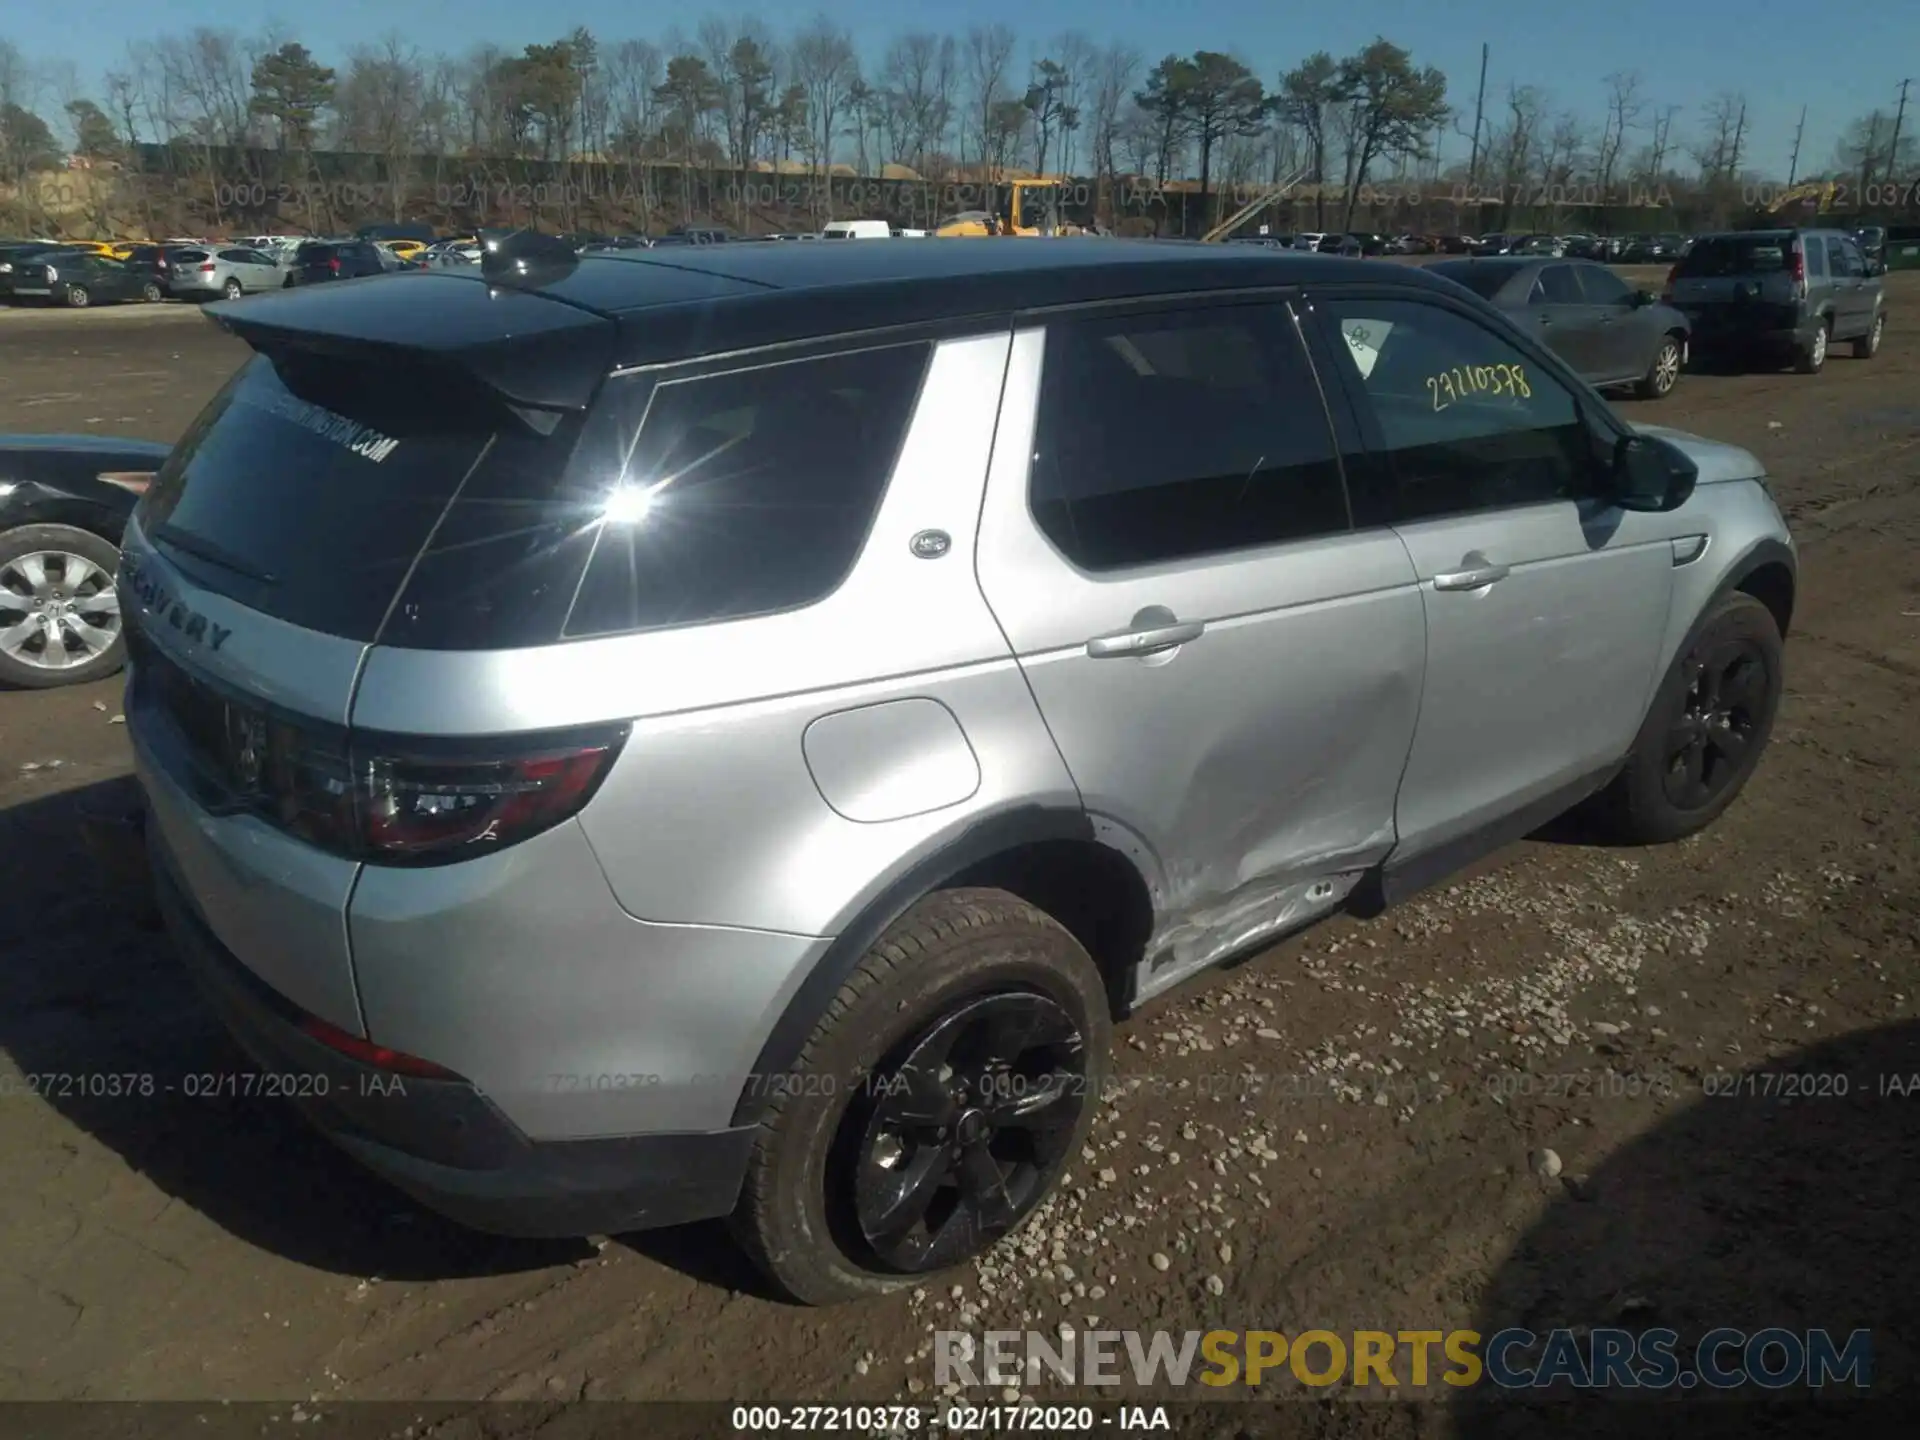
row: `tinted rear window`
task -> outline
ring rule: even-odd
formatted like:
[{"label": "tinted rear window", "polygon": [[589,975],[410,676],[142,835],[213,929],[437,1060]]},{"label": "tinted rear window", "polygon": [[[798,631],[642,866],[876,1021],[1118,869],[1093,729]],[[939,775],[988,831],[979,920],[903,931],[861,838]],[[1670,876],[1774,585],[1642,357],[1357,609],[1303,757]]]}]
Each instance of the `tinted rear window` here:
[{"label": "tinted rear window", "polygon": [[[407,384],[351,366],[255,357],[217,395],[173,450],[140,511],[146,533],[197,582],[290,623],[358,640],[372,640],[416,554],[493,433],[485,419],[468,419],[475,408],[432,394],[433,383],[417,375]],[[415,403],[393,404],[396,393]]]},{"label": "tinted rear window", "polygon": [[1782,236],[1777,238],[1743,237],[1707,237],[1696,241],[1677,269],[1685,277],[1703,278],[1776,272],[1788,268],[1792,239]]}]

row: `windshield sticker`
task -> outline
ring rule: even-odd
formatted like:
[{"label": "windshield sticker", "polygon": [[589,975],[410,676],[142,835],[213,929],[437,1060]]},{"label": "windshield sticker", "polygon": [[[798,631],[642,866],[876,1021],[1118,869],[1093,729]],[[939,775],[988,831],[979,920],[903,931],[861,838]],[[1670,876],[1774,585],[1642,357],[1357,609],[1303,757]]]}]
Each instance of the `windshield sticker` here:
[{"label": "windshield sticker", "polygon": [[1435,412],[1443,411],[1458,401],[1485,396],[1506,396],[1518,399],[1531,398],[1531,389],[1522,365],[1503,364],[1457,367],[1438,372],[1425,380]]},{"label": "windshield sticker", "polygon": [[1370,376],[1388,336],[1394,327],[1392,323],[1369,319],[1349,319],[1342,322],[1341,329],[1363,379]]},{"label": "windshield sticker", "polygon": [[333,412],[286,394],[277,394],[263,399],[252,396],[244,397],[246,402],[297,425],[322,438],[333,442],[374,463],[381,463],[398,447],[399,441]]}]

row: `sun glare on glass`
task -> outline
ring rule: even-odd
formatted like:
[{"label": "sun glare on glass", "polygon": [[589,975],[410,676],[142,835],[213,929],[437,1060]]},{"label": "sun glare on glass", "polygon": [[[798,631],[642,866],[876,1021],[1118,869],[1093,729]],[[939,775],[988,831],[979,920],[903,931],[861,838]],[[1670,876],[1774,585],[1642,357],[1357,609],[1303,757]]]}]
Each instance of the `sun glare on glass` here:
[{"label": "sun glare on glass", "polygon": [[653,507],[655,495],[653,487],[623,483],[612,491],[602,506],[601,518],[607,524],[630,525],[643,521]]}]

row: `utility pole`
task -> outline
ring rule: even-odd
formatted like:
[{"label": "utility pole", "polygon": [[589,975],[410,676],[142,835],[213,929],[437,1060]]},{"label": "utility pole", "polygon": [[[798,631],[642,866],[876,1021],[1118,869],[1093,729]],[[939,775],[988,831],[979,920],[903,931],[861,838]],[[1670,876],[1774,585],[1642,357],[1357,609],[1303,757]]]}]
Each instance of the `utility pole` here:
[{"label": "utility pole", "polygon": [[1903,123],[1909,87],[1912,82],[1908,79],[1903,79],[1900,84],[1900,94],[1889,152],[1889,161],[1886,173],[1897,180],[1898,176],[1899,154],[1898,149]]},{"label": "utility pole", "polygon": [[1794,185],[1797,175],[1797,165],[1800,152],[1807,109],[1804,104],[1796,128],[1790,160],[1789,173],[1786,184],[1789,188]]},{"label": "utility pole", "polygon": [[1742,99],[1740,106],[1727,167],[1726,181],[1730,184],[1737,179],[1740,166],[1746,115],[1746,101]]},{"label": "utility pole", "polygon": [[1468,182],[1470,191],[1477,186],[1479,164],[1481,157],[1481,141],[1484,113],[1484,104],[1490,49],[1490,45],[1483,42],[1469,170]]}]

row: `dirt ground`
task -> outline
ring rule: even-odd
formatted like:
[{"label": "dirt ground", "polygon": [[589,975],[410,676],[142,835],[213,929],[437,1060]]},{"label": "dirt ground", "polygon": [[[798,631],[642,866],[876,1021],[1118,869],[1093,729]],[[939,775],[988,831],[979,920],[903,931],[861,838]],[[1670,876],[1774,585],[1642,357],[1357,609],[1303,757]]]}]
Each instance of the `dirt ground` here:
[{"label": "dirt ground", "polygon": [[[1116,1064],[1125,1086],[1064,1193],[1024,1234],[967,1272],[881,1303],[814,1313],[769,1300],[714,1226],[573,1245],[504,1242],[455,1230],[363,1174],[277,1102],[163,1093],[184,1075],[243,1068],[160,941],[102,907],[75,829],[75,813],[127,784],[118,684],[0,696],[0,1399],[525,1400],[656,1398],[932,1400],[931,1331],[954,1327],[1449,1329],[1662,1322],[1692,1336],[1716,1325],[1873,1330],[1876,1391],[1909,1389],[1920,1332],[1920,1247],[1910,1222],[1920,1162],[1920,366],[1920,277],[1895,276],[1888,343],[1871,363],[1837,355],[1823,374],[1688,375],[1665,403],[1621,402],[1628,413],[1738,443],[1763,456],[1804,553],[1785,704],[1769,754],[1746,795],[1714,831],[1665,850],[1609,851],[1557,833],[1517,845],[1475,874],[1372,922],[1334,920],[1123,1025]],[[238,347],[190,313],[166,307],[66,315],[0,312],[0,429],[110,431],[171,440],[238,360]],[[147,1099],[25,1095],[18,1074],[151,1073],[163,1091]],[[1386,1407],[1360,1407],[1342,1433],[1387,1434]],[[1507,1434],[1457,1406],[1446,1422],[1462,1435]],[[1772,1075],[1826,1076],[1790,1100]]]}]

